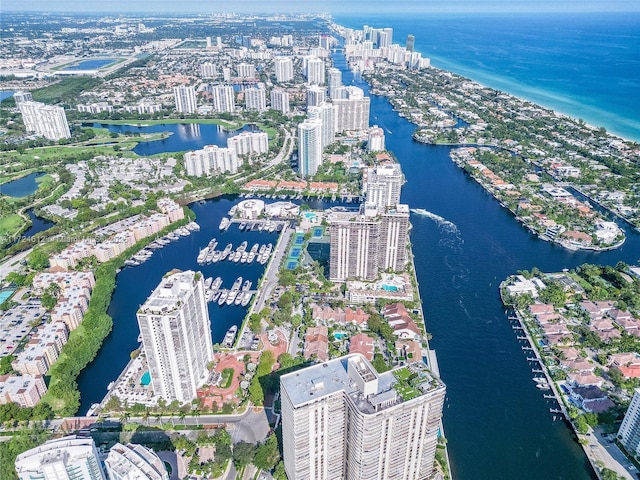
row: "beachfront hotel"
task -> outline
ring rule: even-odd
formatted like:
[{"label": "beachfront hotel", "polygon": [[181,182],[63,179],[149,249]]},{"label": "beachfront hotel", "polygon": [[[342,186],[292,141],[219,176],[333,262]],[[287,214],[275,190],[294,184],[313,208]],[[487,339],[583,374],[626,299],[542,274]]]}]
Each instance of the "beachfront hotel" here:
[{"label": "beachfront hotel", "polygon": [[362,354],[352,354],[281,376],[283,457],[287,476],[299,480],[331,480],[335,479],[370,480],[389,478],[409,480],[429,478],[432,473],[446,387],[421,361],[379,375]]},{"label": "beachfront hotel", "polygon": [[181,272],[177,271],[167,275],[137,312],[137,317],[142,338],[143,348],[149,368],[153,390],[155,395],[169,401],[177,400],[182,403],[189,402],[196,397],[196,391],[208,378],[207,364],[213,360],[213,351],[209,317],[204,292],[204,280],[201,273],[192,271]]}]

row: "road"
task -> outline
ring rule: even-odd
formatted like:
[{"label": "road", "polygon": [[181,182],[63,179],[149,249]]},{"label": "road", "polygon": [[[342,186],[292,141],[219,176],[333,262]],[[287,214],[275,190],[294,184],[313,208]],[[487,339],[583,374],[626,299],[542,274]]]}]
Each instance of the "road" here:
[{"label": "road", "polygon": [[597,426],[594,430],[590,430],[590,434],[586,438],[589,442],[585,449],[588,456],[595,461],[599,461],[603,463],[605,468],[615,471],[618,476],[627,480],[632,480],[638,478],[638,471],[613,441],[614,435],[603,435],[603,430]]}]

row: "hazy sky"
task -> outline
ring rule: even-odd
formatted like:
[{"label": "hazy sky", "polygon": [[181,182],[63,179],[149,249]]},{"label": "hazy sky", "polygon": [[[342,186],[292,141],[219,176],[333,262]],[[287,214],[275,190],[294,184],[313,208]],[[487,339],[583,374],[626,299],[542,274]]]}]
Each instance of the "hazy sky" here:
[{"label": "hazy sky", "polygon": [[158,13],[174,12],[191,13],[235,12],[276,13],[280,12],[297,13],[358,13],[367,14],[391,12],[521,12],[596,11],[631,11],[640,12],[640,1],[636,0],[472,0],[340,0],[181,0],[49,0],[1,0],[0,11],[76,12],[80,13],[99,12],[135,12]]}]

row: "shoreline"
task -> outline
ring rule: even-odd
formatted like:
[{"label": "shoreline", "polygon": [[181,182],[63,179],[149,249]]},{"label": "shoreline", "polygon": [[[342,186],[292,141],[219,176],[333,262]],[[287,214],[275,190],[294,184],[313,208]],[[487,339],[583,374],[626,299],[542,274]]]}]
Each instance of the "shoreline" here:
[{"label": "shoreline", "polygon": [[[424,47],[415,49],[425,57],[442,66],[431,64],[431,68],[460,76],[475,82],[485,87],[502,91],[518,99],[533,103],[568,118],[576,121],[580,119],[584,120],[586,125],[594,129],[605,128],[608,133],[625,141],[640,143],[640,126],[635,128],[636,132],[635,136],[628,133],[622,133],[612,125],[598,125],[597,118],[603,114],[611,112],[601,107],[595,107],[588,108],[593,114],[583,115],[577,112],[572,112],[553,102],[553,97],[561,97],[568,103],[574,103],[579,106],[583,105],[582,100],[568,97],[566,93],[547,90],[541,90],[540,95],[527,94],[526,90],[536,89],[536,85],[527,85],[517,78],[494,76],[489,71],[484,72],[465,65],[459,65],[449,58],[433,54],[433,52],[424,51]],[[330,22],[345,28],[361,29],[363,25],[345,27],[340,21],[351,20],[348,24],[353,24],[355,20],[360,21],[360,15],[356,14],[346,15],[331,16]],[[435,14],[435,19],[439,14],[448,18],[469,16],[458,12],[444,12]],[[370,14],[366,16],[377,21],[390,23],[387,16],[374,17]],[[609,113],[617,118],[621,118],[628,122],[633,122],[634,118],[622,117],[616,113]],[[501,15],[520,17],[528,14],[522,13],[509,13]],[[400,18],[403,14],[393,13],[394,18]],[[584,15],[593,15],[593,12],[580,12]],[[606,12],[620,14],[637,12]],[[496,15],[488,12],[480,15]],[[404,14],[407,18],[411,14]]]}]

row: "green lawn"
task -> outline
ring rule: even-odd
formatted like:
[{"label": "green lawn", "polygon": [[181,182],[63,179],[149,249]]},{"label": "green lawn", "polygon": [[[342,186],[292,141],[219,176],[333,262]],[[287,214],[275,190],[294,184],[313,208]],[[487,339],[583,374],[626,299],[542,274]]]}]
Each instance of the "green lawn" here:
[{"label": "green lawn", "polygon": [[54,178],[50,175],[46,174],[36,179],[39,188],[43,187],[47,187],[54,183]]},{"label": "green lawn", "polygon": [[228,388],[231,384],[233,379],[234,369],[232,368],[225,368],[222,373],[222,379],[221,377],[220,387],[223,388]]},{"label": "green lawn", "polygon": [[13,214],[5,217],[0,217],[0,237],[7,235],[11,235],[19,231],[19,230],[25,223],[24,219],[17,214]]},{"label": "green lawn", "polygon": [[242,125],[224,120],[220,119],[181,119],[171,118],[173,119],[151,120],[132,119],[118,120],[82,120],[83,123],[111,124],[114,125],[147,126],[163,124],[189,124],[193,123],[202,124],[217,124],[222,126],[227,129],[236,129],[241,128]]}]

